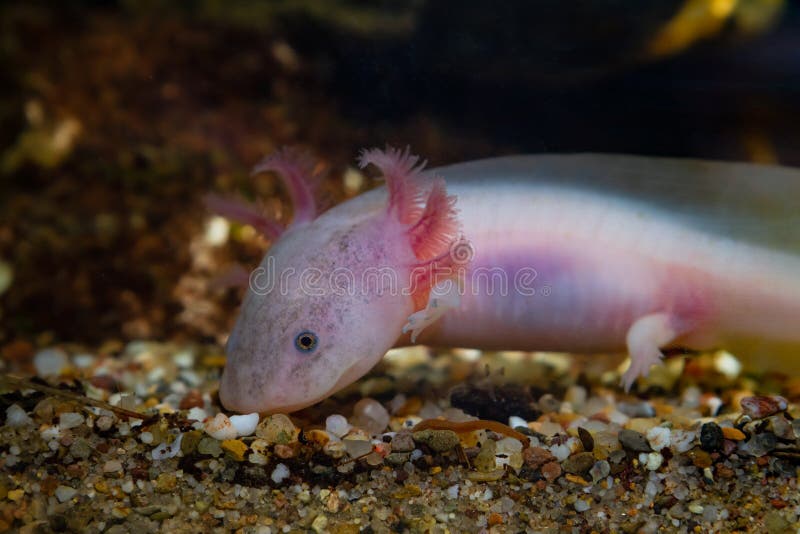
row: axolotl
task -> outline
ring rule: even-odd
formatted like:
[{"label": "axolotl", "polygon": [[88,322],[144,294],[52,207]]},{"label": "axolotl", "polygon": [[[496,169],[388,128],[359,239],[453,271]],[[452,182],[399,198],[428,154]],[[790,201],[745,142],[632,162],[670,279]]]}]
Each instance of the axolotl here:
[{"label": "axolotl", "polygon": [[289,412],[314,404],[362,377],[393,347],[411,343],[485,349],[565,351],[587,353],[629,352],[631,362],[621,381],[628,388],[662,358],[664,349],[672,347],[700,350],[731,346],[800,346],[800,170],[776,166],[598,154],[520,156],[482,160],[428,170],[407,150],[363,150],[358,163],[375,166],[386,182],[318,215],[311,181],[314,166],[299,152],[286,149],[264,159],[253,172],[273,171],[282,177],[293,202],[293,220],[286,228],[250,205],[215,196],[208,201],[213,210],[253,225],[273,241],[266,255],[251,277],[240,314],[226,344],[227,361],[220,385],[220,400],[229,409],[242,412]]}]

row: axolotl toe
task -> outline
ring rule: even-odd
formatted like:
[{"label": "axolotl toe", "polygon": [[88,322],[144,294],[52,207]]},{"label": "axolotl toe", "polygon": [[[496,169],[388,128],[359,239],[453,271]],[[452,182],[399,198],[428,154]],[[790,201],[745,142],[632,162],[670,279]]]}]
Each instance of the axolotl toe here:
[{"label": "axolotl toe", "polygon": [[208,203],[218,212],[254,226],[274,241],[258,268],[251,273],[244,303],[226,347],[227,360],[219,395],[226,408],[244,412],[288,412],[316,403],[365,375],[392,346],[411,343],[491,349],[602,352],[628,351],[632,362],[622,381],[628,388],[662,358],[665,347],[704,349],[747,343],[749,347],[774,343],[800,347],[800,170],[748,164],[584,154],[507,157],[455,165],[428,172],[407,150],[364,150],[359,164],[377,166],[387,183],[318,215],[310,181],[313,165],[297,152],[285,150],[263,160],[254,171],[274,171],[282,177],[294,204],[292,224],[285,228],[243,203],[212,196]]}]

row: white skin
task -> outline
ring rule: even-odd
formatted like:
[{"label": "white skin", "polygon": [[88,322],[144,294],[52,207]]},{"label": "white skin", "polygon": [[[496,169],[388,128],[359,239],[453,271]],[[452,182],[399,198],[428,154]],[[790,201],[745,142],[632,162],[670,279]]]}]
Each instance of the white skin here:
[{"label": "white skin", "polygon": [[[407,279],[407,271],[400,266],[413,262],[413,254],[406,240],[397,238],[405,229],[380,209],[361,219],[322,216],[315,221],[290,227],[272,247],[253,276],[238,320],[229,338],[226,350],[228,361],[221,381],[220,396],[225,407],[242,412],[285,412],[297,410],[325,398],[366,373],[398,339],[402,325],[411,312],[411,299],[390,284],[389,279],[370,275],[376,266],[392,266],[396,271],[396,280]],[[397,325],[393,328],[363,328],[362,325]],[[267,291],[270,275],[275,286]]]}]

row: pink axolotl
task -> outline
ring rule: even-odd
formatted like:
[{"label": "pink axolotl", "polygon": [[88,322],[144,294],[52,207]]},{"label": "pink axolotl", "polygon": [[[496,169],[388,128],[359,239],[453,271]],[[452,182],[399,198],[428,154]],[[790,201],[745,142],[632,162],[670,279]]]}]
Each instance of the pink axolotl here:
[{"label": "pink axolotl", "polygon": [[290,149],[264,159],[253,172],[275,171],[283,178],[294,204],[294,221],[285,229],[249,206],[215,197],[209,201],[214,210],[253,225],[274,240],[266,256],[252,276],[241,313],[227,343],[228,360],[219,390],[222,403],[229,409],[244,412],[290,412],[318,402],[367,373],[392,346],[411,343],[491,349],[597,352],[629,351],[631,364],[621,381],[628,388],[662,358],[664,348],[708,349],[743,342],[800,343],[800,170],[745,164],[604,155],[544,155],[491,159],[427,170],[406,150],[364,150],[359,165],[375,165],[387,183],[318,215],[309,181],[312,165]]}]

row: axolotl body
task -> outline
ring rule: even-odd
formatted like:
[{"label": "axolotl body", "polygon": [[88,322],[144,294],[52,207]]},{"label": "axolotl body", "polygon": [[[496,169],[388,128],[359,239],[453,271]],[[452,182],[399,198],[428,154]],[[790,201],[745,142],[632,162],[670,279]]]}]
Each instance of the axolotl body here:
[{"label": "axolotl body", "polygon": [[631,361],[622,381],[627,388],[661,359],[668,346],[702,350],[743,342],[800,345],[800,170],[747,164],[604,155],[553,155],[504,157],[427,170],[407,150],[364,150],[359,164],[377,166],[387,183],[317,215],[310,179],[312,165],[297,153],[287,150],[266,158],[254,171],[273,171],[282,176],[295,205],[293,221],[285,230],[256,210],[228,200],[212,199],[212,209],[254,225],[274,240],[268,252],[251,277],[239,317],[227,343],[227,362],[219,395],[226,408],[244,412],[289,412],[313,404],[362,377],[394,346],[412,343],[489,349],[606,352],[628,351]]}]

